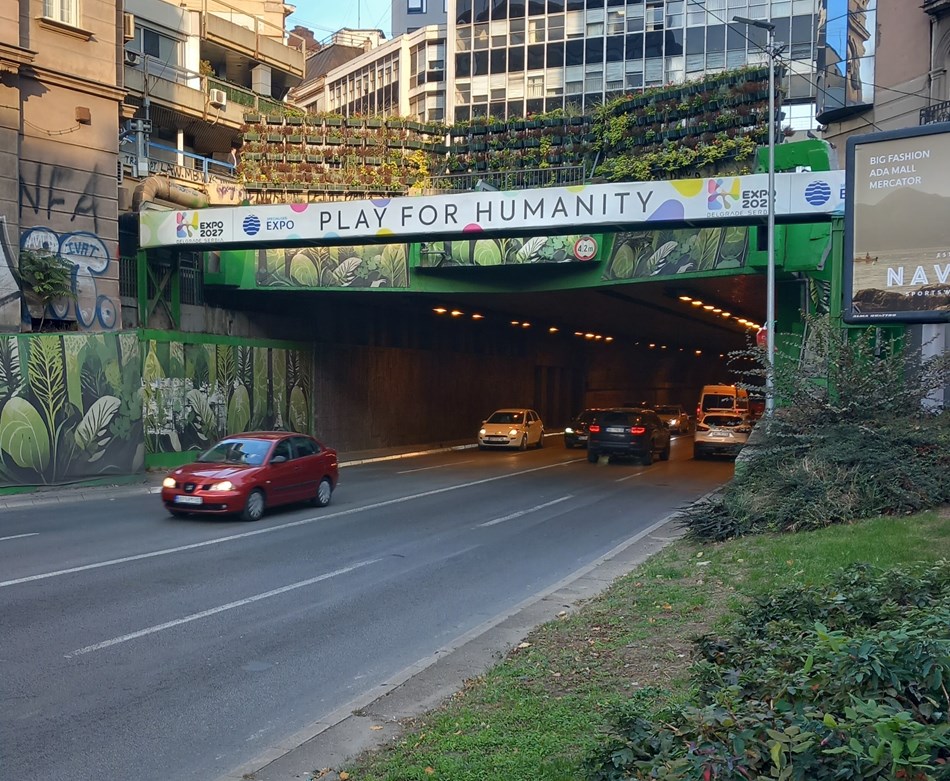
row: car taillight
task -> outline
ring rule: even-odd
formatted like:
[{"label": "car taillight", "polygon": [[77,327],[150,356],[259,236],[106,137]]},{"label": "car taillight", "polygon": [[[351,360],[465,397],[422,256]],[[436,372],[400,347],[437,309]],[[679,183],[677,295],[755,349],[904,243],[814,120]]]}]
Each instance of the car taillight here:
[{"label": "car taillight", "polygon": [[634,426],[630,428],[630,433],[633,435],[642,435],[646,433],[646,428],[641,426]]},{"label": "car taillight", "polygon": [[601,428],[599,424],[591,424],[588,428],[589,433],[599,433],[601,429]]}]

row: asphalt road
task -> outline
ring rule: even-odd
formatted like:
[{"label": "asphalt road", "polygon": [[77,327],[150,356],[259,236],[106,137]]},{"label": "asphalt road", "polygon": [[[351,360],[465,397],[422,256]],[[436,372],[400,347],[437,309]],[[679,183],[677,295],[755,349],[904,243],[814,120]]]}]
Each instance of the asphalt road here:
[{"label": "asphalt road", "polygon": [[549,437],[545,449],[523,452],[461,450],[344,468],[332,504],[325,509],[295,508],[270,513],[257,525],[222,519],[171,519],[154,495],[112,497],[107,490],[79,502],[0,511],[0,777],[14,781],[209,781],[247,764],[400,671],[562,579],[732,476],[731,462],[692,461],[691,436],[676,439],[670,462],[588,464],[583,450],[564,450],[560,438]]}]

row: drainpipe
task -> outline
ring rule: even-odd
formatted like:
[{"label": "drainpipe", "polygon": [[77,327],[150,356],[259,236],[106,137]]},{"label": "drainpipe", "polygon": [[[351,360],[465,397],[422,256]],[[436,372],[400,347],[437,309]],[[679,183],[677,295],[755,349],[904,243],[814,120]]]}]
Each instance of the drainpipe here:
[{"label": "drainpipe", "polygon": [[132,197],[132,211],[136,213],[141,211],[143,205],[158,199],[165,200],[190,209],[206,208],[209,204],[209,197],[202,192],[171,183],[168,178],[157,176],[150,176],[142,181],[135,187]]}]

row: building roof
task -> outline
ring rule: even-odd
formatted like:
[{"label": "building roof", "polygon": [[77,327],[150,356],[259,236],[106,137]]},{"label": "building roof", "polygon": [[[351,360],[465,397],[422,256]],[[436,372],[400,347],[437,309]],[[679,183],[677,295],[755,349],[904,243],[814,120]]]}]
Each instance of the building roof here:
[{"label": "building roof", "polygon": [[364,53],[364,48],[356,46],[348,46],[334,43],[324,47],[307,58],[305,73],[303,81],[304,84],[314,81],[334,69]]}]

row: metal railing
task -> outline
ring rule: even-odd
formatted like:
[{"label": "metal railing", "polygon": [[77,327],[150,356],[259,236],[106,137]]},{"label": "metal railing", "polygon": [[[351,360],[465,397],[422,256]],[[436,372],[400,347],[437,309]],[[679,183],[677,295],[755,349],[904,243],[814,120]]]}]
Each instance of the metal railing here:
[{"label": "metal railing", "polygon": [[[211,181],[211,174],[236,179],[236,169],[235,165],[186,151],[179,150],[174,147],[156,142],[149,141],[146,146],[146,153],[149,160],[150,171],[153,166],[158,167],[166,166],[170,168],[177,167],[189,171],[201,172],[201,180],[205,183]],[[152,149],[175,155],[175,160],[169,160],[162,156],[152,156]],[[178,156],[181,156],[182,163],[178,163]],[[174,171],[164,171],[164,173],[174,173]]]},{"label": "metal railing", "polygon": [[919,125],[924,125],[942,122],[950,121],[950,99],[924,108],[920,110]]},{"label": "metal railing", "polygon": [[281,42],[287,47],[301,52],[305,52],[306,42],[302,37],[285,30],[283,26],[272,23],[244,9],[219,0],[200,0],[200,3],[182,3],[187,6],[200,5],[198,9],[203,14],[225,19],[234,24],[253,31],[258,36]]},{"label": "metal railing", "polygon": [[431,185],[427,190],[437,192],[451,191],[464,192],[486,187],[498,190],[513,190],[543,187],[580,185],[586,181],[586,169],[584,165],[575,166],[553,166],[545,168],[519,169],[502,171],[496,170],[469,171],[461,173],[430,176]]},{"label": "metal railing", "polygon": [[137,298],[137,260],[136,256],[121,256],[119,259],[119,285],[120,297],[133,298]]},{"label": "metal railing", "polygon": [[182,304],[199,305],[203,305],[204,301],[203,292],[204,292],[203,275],[201,269],[185,267],[181,266],[179,270],[180,276],[180,300]]}]

